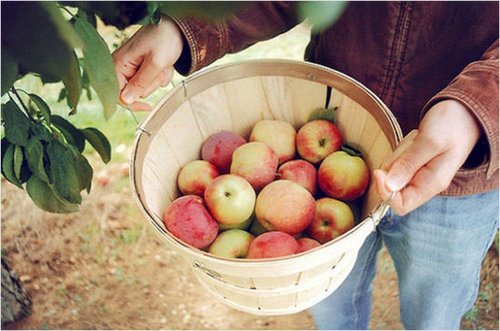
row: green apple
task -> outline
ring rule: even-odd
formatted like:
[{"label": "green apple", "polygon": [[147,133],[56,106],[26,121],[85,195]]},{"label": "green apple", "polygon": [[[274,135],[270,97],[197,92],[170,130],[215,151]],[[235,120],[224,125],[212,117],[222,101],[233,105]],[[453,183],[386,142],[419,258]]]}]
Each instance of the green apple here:
[{"label": "green apple", "polygon": [[239,176],[231,174],[227,174],[215,178],[206,188],[204,196],[207,207],[214,218],[223,226],[228,227],[237,226],[249,219],[254,211],[256,197],[256,193],[250,184],[243,178]]},{"label": "green apple", "polygon": [[231,229],[220,233],[214,241],[209,248],[209,253],[218,256],[228,258],[246,258],[248,254],[249,247],[253,240],[254,240],[254,236],[247,232],[243,230],[239,229]]}]

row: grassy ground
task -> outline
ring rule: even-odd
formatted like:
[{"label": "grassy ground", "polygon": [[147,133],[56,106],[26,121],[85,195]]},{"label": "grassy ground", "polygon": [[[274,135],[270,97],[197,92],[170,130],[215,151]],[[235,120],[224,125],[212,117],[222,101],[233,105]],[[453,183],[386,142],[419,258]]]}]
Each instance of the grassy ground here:
[{"label": "grassy ground", "polygon": [[[86,198],[79,213],[68,215],[51,215],[36,209],[23,192],[2,181],[2,254],[20,276],[34,302],[33,315],[23,321],[6,326],[12,329],[314,329],[314,323],[307,312],[285,317],[258,317],[234,311],[215,301],[205,293],[179,255],[168,247],[146,222],[137,207],[129,186],[127,167],[136,127],[133,117],[122,108],[107,123],[102,116],[98,100],[84,100],[72,120],[78,127],[93,126],[103,131],[112,143],[113,161],[105,167],[91,150],[86,151],[96,170],[92,194]],[[395,269],[385,249],[378,257],[378,270],[374,285],[374,300],[370,329],[400,329],[397,281]],[[479,296],[474,308],[464,317],[462,329],[498,329],[498,252],[491,249],[484,263]],[[301,26],[274,40],[261,43],[239,54],[228,55],[213,65],[253,58],[276,58],[301,59],[308,39],[308,27]],[[55,113],[67,114],[67,108],[56,100],[61,85],[41,86],[37,79],[26,79],[18,86],[47,96]],[[154,93],[147,101],[155,105],[171,86]],[[140,122],[148,114],[135,114]],[[175,76],[174,83],[178,84],[183,77]],[[109,41],[111,45],[113,34],[108,31]]]}]

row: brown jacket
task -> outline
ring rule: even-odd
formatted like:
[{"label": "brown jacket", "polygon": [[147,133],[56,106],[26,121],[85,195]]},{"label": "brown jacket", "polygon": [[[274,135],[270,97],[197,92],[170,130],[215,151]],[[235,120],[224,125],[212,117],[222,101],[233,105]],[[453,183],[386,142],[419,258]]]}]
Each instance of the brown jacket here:
[{"label": "brown jacket", "polygon": [[[485,192],[498,187],[499,141],[499,95],[498,87],[499,73],[498,48],[499,2],[468,2],[350,2],[341,17],[331,26],[320,33],[312,35],[305,56],[306,60],[328,66],[352,76],[376,93],[394,113],[405,134],[418,127],[422,114],[438,101],[445,99],[455,99],[467,106],[481,125],[484,133],[465,165],[457,174],[443,195],[465,195]],[[299,23],[294,3],[280,2],[256,2],[249,5],[224,23],[208,24],[195,19],[174,19],[185,36],[185,50],[175,68],[183,75],[189,74],[211,63],[225,54],[239,51],[261,40],[268,39],[288,30]]]}]

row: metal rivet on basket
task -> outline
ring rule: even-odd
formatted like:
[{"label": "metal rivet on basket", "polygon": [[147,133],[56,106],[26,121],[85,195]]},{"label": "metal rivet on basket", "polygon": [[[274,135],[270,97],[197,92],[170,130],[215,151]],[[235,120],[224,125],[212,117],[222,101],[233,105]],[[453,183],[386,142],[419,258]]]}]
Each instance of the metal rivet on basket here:
[{"label": "metal rivet on basket", "polygon": [[182,80],[183,89],[184,93],[184,97],[187,97],[187,88],[186,84],[184,80]]},{"label": "metal rivet on basket", "polygon": [[306,76],[307,79],[312,80],[316,80],[316,75],[312,73],[308,73]]},{"label": "metal rivet on basket", "polygon": [[137,130],[138,130],[144,133],[148,136],[151,136],[151,133],[139,126],[138,125]]}]

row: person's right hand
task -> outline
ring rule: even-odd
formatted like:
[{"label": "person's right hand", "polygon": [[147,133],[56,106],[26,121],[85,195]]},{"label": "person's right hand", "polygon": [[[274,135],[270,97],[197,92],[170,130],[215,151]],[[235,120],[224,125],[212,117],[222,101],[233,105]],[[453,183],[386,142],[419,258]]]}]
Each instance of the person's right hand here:
[{"label": "person's right hand", "polygon": [[128,105],[135,110],[151,110],[148,104],[135,100],[138,98],[145,98],[160,86],[166,86],[172,78],[174,70],[173,66],[181,54],[183,45],[182,35],[179,29],[173,21],[167,17],[163,16],[159,25],[148,24],[140,29],[124,44],[113,53],[112,55],[120,88],[120,98],[119,102]]}]

